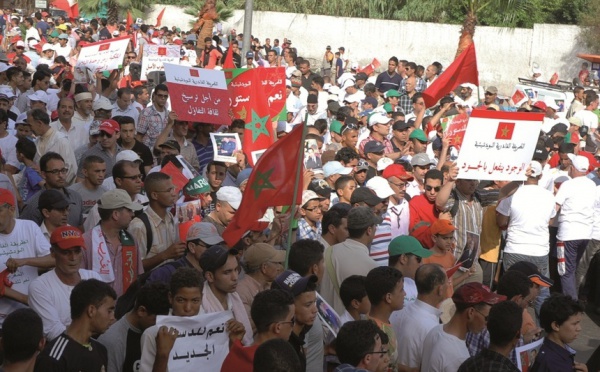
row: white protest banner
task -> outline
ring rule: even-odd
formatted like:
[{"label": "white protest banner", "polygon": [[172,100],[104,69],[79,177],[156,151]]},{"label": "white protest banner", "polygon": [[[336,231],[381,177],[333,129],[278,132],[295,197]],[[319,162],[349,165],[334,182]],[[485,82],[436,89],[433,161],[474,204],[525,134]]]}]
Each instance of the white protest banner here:
[{"label": "white protest banner", "polygon": [[207,314],[203,314],[191,317],[169,316],[158,316],[156,324],[162,326],[172,327],[178,330],[179,334],[169,355],[168,370],[180,372],[208,372],[219,371],[223,362],[229,351],[229,338],[226,328],[226,322],[234,317],[231,310]]},{"label": "white protest banner", "polygon": [[147,80],[147,73],[154,71],[164,71],[164,63],[179,64],[181,56],[180,54],[181,46],[177,45],[155,45],[145,44],[143,47],[143,53],[141,75],[140,80],[145,81]]},{"label": "white protest banner", "polygon": [[487,180],[526,180],[525,173],[533,155],[543,120],[543,114],[481,110],[474,110],[471,114],[464,137],[459,155],[456,162],[459,170],[458,177],[464,179]]},{"label": "white protest banner", "polygon": [[109,71],[123,67],[123,61],[130,38],[128,37],[120,37],[89,44],[82,46],[75,68],[82,74],[85,74],[85,70],[87,69],[91,70],[94,75],[97,72]]},{"label": "white protest banner", "polygon": [[177,114],[179,120],[201,122],[213,124],[230,125],[231,119],[229,114],[230,96],[227,86],[224,72],[219,70],[203,69],[186,66],[165,63],[164,67],[172,108]]}]

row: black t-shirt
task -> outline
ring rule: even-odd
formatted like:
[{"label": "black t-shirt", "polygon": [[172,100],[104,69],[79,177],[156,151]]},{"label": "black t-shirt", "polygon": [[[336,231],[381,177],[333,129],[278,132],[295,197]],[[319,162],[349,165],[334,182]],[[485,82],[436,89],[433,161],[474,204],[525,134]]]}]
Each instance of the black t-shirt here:
[{"label": "black t-shirt", "polygon": [[108,361],[107,351],[105,347],[95,340],[90,339],[90,346],[85,346],[77,342],[64,333],[47,345],[37,358],[35,368],[35,372],[71,372],[75,371],[84,372],[106,372]]},{"label": "black t-shirt", "polygon": [[[142,166],[140,170],[144,175],[145,173],[143,169],[143,166],[147,166],[154,167],[154,159],[151,150],[144,144],[136,139],[134,145],[131,150],[135,152],[142,160]],[[118,142],[119,145],[123,145],[121,139],[119,139]]]},{"label": "black t-shirt", "polygon": [[112,38],[112,36],[109,30],[105,27],[99,31],[99,40],[104,40]]}]

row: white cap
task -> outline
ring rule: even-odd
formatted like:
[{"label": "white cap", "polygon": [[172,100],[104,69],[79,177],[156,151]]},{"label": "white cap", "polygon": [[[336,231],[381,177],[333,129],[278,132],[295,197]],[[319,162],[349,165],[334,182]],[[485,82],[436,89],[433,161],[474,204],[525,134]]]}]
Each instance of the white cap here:
[{"label": "white cap", "polygon": [[351,69],[357,70],[359,67],[359,66],[358,62],[352,62],[351,67]]},{"label": "white cap", "polygon": [[5,63],[0,63],[0,73],[4,72],[10,68],[12,66],[10,66]]},{"label": "white cap", "polygon": [[542,168],[541,164],[537,161],[533,161],[530,163],[531,173],[531,177],[537,177],[541,175],[542,173]]},{"label": "white cap", "polygon": [[348,167],[344,167],[339,161],[328,161],[323,167],[323,172],[325,177],[329,177],[329,176],[337,174],[346,175],[350,174],[352,172],[352,168]]},{"label": "white cap", "polygon": [[393,164],[395,162],[391,159],[386,157],[383,157],[379,159],[377,163],[377,171],[381,171],[385,170],[388,166]]},{"label": "white cap", "polygon": [[131,150],[123,150],[116,154],[116,162],[118,162],[122,160],[133,161],[142,161],[138,154]]},{"label": "white cap", "polygon": [[302,198],[301,205],[302,206],[306,205],[310,200],[324,200],[324,198],[320,196],[315,192],[311,190],[304,190],[302,194]]},{"label": "white cap", "polygon": [[471,89],[472,91],[476,91],[477,90],[477,86],[471,83],[464,83],[459,86],[462,87],[463,87]]},{"label": "white cap", "polygon": [[16,96],[10,87],[6,85],[1,85],[0,88],[0,94],[3,94],[9,98],[15,98]]},{"label": "white cap", "polygon": [[329,83],[325,83],[323,86],[323,90],[326,91],[327,91],[333,86]]},{"label": "white cap", "polygon": [[353,94],[349,96],[344,98],[344,102],[353,103],[360,103],[361,100],[360,99],[356,94]]},{"label": "white cap", "polygon": [[98,97],[98,99],[97,100],[93,102],[93,107],[91,108],[95,111],[96,110],[100,110],[100,109],[108,111],[112,111],[113,107],[113,106],[110,102],[106,97]]},{"label": "white cap", "polygon": [[49,43],[45,43],[47,44],[44,44],[42,48],[42,52],[48,51],[49,50],[53,50],[53,45]]},{"label": "white cap", "polygon": [[25,43],[21,40],[20,40],[16,42],[16,47],[23,47],[23,48],[25,47]]},{"label": "white cap", "polygon": [[376,124],[385,124],[389,123],[392,119],[380,113],[372,114],[368,121],[368,126],[372,126]]},{"label": "white cap", "polygon": [[374,191],[376,195],[380,198],[385,199],[396,194],[390,186],[387,180],[382,177],[376,176],[367,181],[366,187]]},{"label": "white cap", "polygon": [[233,209],[237,210],[241,203],[242,198],[242,194],[239,188],[231,186],[223,186],[217,191],[216,195],[218,201],[227,202]]},{"label": "white cap", "polygon": [[576,170],[580,172],[586,173],[588,172],[589,164],[589,159],[583,156],[571,154],[567,154],[572,163],[572,165]]},{"label": "white cap", "polygon": [[354,86],[355,84],[355,80],[350,78],[345,80],[341,88],[341,89],[345,90],[348,87]]},{"label": "white cap", "polygon": [[31,100],[29,101],[37,101],[42,102],[46,104],[48,104],[48,94],[41,90],[38,90],[26,96]]},{"label": "white cap", "polygon": [[331,86],[328,90],[329,93],[333,95],[339,95],[340,91],[340,88],[337,86]]}]

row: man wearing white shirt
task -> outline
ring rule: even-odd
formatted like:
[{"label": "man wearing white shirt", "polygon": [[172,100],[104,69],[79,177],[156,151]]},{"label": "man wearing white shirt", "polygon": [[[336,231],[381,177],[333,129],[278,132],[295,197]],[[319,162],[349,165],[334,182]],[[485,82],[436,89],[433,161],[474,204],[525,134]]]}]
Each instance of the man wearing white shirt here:
[{"label": "man wearing white shirt", "polygon": [[398,348],[398,363],[411,368],[419,368],[421,364],[421,359],[423,351],[423,342],[429,331],[440,324],[439,318],[442,313],[438,308],[444,300],[446,296],[448,281],[446,273],[439,265],[433,264],[427,264],[422,266],[416,271],[415,278],[418,294],[417,298],[414,304],[399,312],[401,314],[396,318],[390,319],[396,335]]},{"label": "man wearing white shirt", "polygon": [[55,57],[58,56],[63,56],[68,61],[71,55],[72,48],[68,45],[69,39],[68,35],[63,33],[58,36],[58,44],[54,44],[54,50],[56,54]]},{"label": "man wearing white shirt", "polygon": [[589,167],[589,160],[585,157],[572,154],[567,154],[572,164],[569,170],[570,180],[563,182],[555,197],[558,214],[558,229],[557,240],[564,242],[565,272],[561,277],[562,290],[564,295],[570,295],[573,299],[578,300],[575,273],[579,262],[592,235],[592,224],[594,212],[590,198],[595,195],[596,186],[594,182],[585,176]]},{"label": "man wearing white shirt", "polygon": [[[591,135],[593,133],[597,130],[599,120],[597,115],[593,111],[599,108],[599,98],[597,93],[591,90],[587,90],[584,103],[586,108],[577,112],[572,116],[581,120],[582,125],[588,127],[588,131]],[[593,139],[593,135],[589,136]]]},{"label": "man wearing white shirt", "polygon": [[130,88],[119,88],[117,91],[117,99],[112,109],[112,117],[119,116],[128,116],[134,118],[136,125],[138,120],[139,115],[139,111],[132,105],[133,99],[133,93]]},{"label": "man wearing white shirt", "polygon": [[50,124],[51,128],[53,128],[58,132],[64,134],[69,140],[73,147],[79,146],[88,142],[89,140],[88,130],[82,125],[74,125],[72,121],[75,109],[74,102],[71,98],[65,97],[60,100],[58,106],[58,119]]}]

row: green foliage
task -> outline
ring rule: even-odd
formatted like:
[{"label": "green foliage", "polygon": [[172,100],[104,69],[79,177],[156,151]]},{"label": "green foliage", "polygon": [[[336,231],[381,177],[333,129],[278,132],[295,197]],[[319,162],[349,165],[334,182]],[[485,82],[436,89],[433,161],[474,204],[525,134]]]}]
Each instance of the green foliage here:
[{"label": "green foliage", "polygon": [[109,21],[119,21],[126,18],[127,11],[130,11],[134,19],[139,17],[144,18],[145,16],[145,11],[147,7],[146,2],[142,0],[78,0],[80,14],[90,18],[98,14],[107,14]]},{"label": "green foliage", "polygon": [[[230,7],[221,1],[216,2],[216,9],[218,18],[215,22],[226,21],[233,16],[233,12],[235,8]],[[184,13],[192,16],[195,18],[188,23],[190,27],[194,26],[198,15],[200,11],[204,5],[202,2],[194,2],[193,5],[187,5],[184,12]]]},{"label": "green foliage", "polygon": [[597,36],[600,35],[600,20],[597,15],[600,13],[600,1],[592,1],[586,9],[586,12],[581,14],[580,25],[582,28],[580,34],[580,38],[588,48],[588,52],[594,54],[600,54],[600,38]]}]

